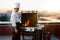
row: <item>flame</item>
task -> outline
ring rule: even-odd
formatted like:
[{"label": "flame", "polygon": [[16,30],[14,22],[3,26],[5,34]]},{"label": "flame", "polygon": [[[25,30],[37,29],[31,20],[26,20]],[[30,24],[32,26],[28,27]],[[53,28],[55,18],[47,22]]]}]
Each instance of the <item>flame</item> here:
[{"label": "flame", "polygon": [[25,26],[29,26],[30,22],[29,18],[25,23]]}]

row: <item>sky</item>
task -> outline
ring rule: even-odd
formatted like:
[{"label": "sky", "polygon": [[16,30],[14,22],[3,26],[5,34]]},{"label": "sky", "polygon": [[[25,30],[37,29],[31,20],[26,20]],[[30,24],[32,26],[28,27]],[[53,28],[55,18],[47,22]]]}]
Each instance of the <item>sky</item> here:
[{"label": "sky", "polygon": [[38,10],[42,11],[40,10],[52,11],[59,11],[60,9],[60,0],[0,0],[0,8],[3,8],[12,9],[15,2],[20,2],[20,9],[23,10]]}]

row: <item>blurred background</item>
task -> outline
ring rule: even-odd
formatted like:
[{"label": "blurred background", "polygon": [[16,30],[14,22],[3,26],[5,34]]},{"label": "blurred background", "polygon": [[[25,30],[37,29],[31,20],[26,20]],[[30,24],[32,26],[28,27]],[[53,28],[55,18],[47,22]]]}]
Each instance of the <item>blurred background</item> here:
[{"label": "blurred background", "polygon": [[[38,21],[53,21],[51,20],[56,21],[60,21],[60,0],[0,0],[0,40],[7,40],[11,40],[13,31],[12,27],[10,23],[10,17],[14,6],[13,6],[15,2],[20,2],[20,7],[19,14],[20,12],[23,13],[33,13],[33,12],[38,14],[37,17],[38,15],[37,20]],[[60,29],[60,23],[56,23],[50,24],[52,23],[48,23],[44,24],[44,27],[43,32],[51,32],[51,40],[60,40],[60,31],[59,33]],[[25,37],[26,39],[33,38],[31,36],[27,37]],[[5,39],[3,39],[3,38],[4,38]]]}]

